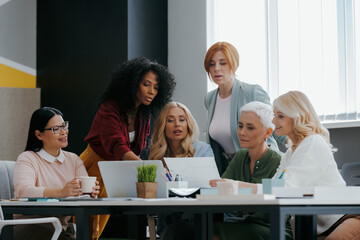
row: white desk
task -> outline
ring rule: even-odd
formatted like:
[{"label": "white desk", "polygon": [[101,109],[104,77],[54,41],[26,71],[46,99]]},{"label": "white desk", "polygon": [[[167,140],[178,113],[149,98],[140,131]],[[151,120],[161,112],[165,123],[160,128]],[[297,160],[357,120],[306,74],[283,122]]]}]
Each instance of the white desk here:
[{"label": "white desk", "polygon": [[[304,199],[253,200],[239,201],[177,200],[161,200],[111,201],[89,201],[67,202],[0,202],[6,217],[8,217],[15,213],[49,215],[55,214],[70,215],[75,215],[77,219],[77,239],[90,239],[90,227],[89,216],[93,214],[137,214],[141,215],[149,213],[152,214],[178,212],[183,212],[197,214],[201,221],[196,229],[198,230],[196,239],[212,239],[212,217],[214,213],[219,213],[235,211],[247,211],[254,212],[256,211],[269,212],[270,216],[270,239],[279,240],[284,240],[285,224],[285,216],[290,214],[303,215],[332,214],[343,214],[347,213],[360,214],[360,201],[356,200],[326,200]],[[311,221],[315,218],[310,218],[309,228],[301,231],[307,236],[311,236],[311,238],[297,238],[300,239],[317,239],[314,235],[316,221]],[[299,224],[298,229],[303,228]],[[299,216],[299,220],[303,219]]]}]

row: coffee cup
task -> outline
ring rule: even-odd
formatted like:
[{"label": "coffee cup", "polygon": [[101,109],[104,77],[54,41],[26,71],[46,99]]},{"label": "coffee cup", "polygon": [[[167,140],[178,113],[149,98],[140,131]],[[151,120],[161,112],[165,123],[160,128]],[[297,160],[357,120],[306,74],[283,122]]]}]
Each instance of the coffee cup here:
[{"label": "coffee cup", "polygon": [[217,185],[218,195],[238,195],[238,183],[235,181],[231,180],[227,180],[225,181],[221,181],[217,182]]},{"label": "coffee cup", "polygon": [[84,176],[80,176],[78,177],[80,184],[81,188],[81,192],[87,194],[91,194],[93,190],[93,188],[96,184],[96,177]]}]

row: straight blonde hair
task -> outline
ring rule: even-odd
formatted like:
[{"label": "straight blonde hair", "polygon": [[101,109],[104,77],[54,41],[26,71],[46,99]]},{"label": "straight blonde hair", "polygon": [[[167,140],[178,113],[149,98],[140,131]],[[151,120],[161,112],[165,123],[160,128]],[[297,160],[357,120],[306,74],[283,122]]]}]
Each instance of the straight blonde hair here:
[{"label": "straight blonde hair", "polygon": [[[164,157],[192,157],[196,154],[192,144],[198,139],[199,133],[199,129],[196,121],[189,110],[186,106],[178,102],[170,102],[164,106],[155,121],[154,129],[150,151],[149,160],[163,160]],[[185,138],[181,142],[182,147],[180,151],[176,153],[171,153],[165,131],[166,123],[166,118],[168,113],[171,108],[176,108],[176,107],[180,108],[184,110],[187,123],[188,127],[188,133]]]},{"label": "straight blonde hair", "polygon": [[[315,134],[320,134],[328,144],[333,151],[337,151],[330,142],[330,135],[328,130],[322,125],[318,116],[316,113],[314,108],[307,96],[303,93],[299,91],[289,91],[289,92],[280,96],[274,100],[273,104],[273,108],[276,108],[284,114],[294,120],[294,133],[298,141],[295,143],[290,143],[293,150],[298,146],[305,137]],[[290,139],[287,140],[290,141]]]}]

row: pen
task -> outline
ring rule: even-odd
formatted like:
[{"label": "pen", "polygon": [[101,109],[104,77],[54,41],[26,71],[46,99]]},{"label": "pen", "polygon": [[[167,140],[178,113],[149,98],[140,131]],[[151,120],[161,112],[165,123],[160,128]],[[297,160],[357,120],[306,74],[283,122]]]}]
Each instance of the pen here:
[{"label": "pen", "polygon": [[172,181],[172,178],[171,178],[169,173],[167,171],[166,174],[165,174],[169,181]]},{"label": "pen", "polygon": [[166,181],[167,181],[169,180],[165,177],[163,173],[160,173],[161,175],[165,180]]},{"label": "pen", "polygon": [[284,169],[284,170],[280,176],[279,179],[281,179],[286,171],[286,169]]},{"label": "pen", "polygon": [[172,180],[172,175],[168,169],[165,169],[165,173],[168,173]]}]

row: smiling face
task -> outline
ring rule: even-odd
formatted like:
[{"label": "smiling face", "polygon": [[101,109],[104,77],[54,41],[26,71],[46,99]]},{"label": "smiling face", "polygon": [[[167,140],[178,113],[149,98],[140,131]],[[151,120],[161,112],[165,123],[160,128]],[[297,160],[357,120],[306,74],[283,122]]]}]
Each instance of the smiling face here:
[{"label": "smiling face", "polygon": [[185,112],[182,108],[176,107],[174,107],[170,109],[169,110],[166,117],[165,132],[166,137],[168,141],[176,142],[180,142],[182,140],[187,136],[188,132],[188,125],[186,116]]},{"label": "smiling face", "polygon": [[259,116],[253,112],[248,112],[244,111],[246,112],[242,112],[239,120],[238,131],[238,135],[241,147],[249,149],[263,146],[264,142],[265,144],[265,139],[270,135],[272,131],[270,129],[272,128],[270,128],[266,130],[263,125],[261,121]]},{"label": "smiling face", "polygon": [[219,50],[219,51],[215,52],[211,58],[210,61],[210,65],[209,70],[212,80],[218,85],[228,84],[230,83],[232,84],[234,80],[234,75],[228,62],[228,60],[223,52]]},{"label": "smiling face", "polygon": [[139,88],[136,95],[136,106],[137,108],[140,104],[149,105],[150,105],[158,93],[159,85],[157,79],[157,75],[151,71],[147,73],[146,73],[141,81],[139,85]]},{"label": "smiling face", "polygon": [[[43,142],[43,149],[50,154],[54,156],[58,156],[59,152],[60,149],[63,148],[67,147],[68,143],[68,139],[67,138],[69,130],[65,130],[61,127],[60,130],[59,134],[55,134],[52,130],[45,130],[42,132],[36,129],[35,133],[36,137]],[[45,127],[45,129],[49,129],[56,126],[61,126],[65,123],[61,115],[56,115],[50,119]]]},{"label": "smiling face", "polygon": [[275,133],[280,136],[281,135],[285,135],[289,136],[292,140],[293,136],[295,136],[294,129],[294,120],[291,118],[287,116],[276,108],[274,108],[274,117],[272,122],[275,124]]}]

